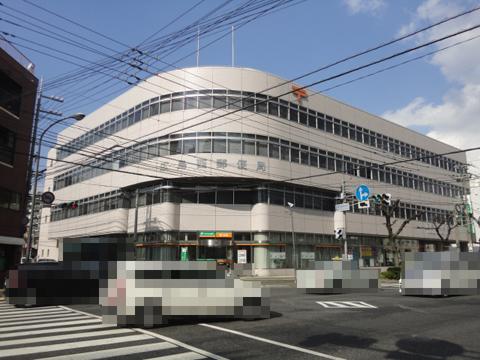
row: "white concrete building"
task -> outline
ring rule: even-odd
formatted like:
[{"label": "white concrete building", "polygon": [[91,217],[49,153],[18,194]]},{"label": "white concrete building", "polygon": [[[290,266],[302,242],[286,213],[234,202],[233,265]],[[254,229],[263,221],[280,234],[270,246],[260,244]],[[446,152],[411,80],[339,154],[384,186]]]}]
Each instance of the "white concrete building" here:
[{"label": "white concrete building", "polygon": [[[75,237],[130,237],[136,239],[137,259],[224,259],[237,262],[238,250],[246,250],[248,262],[254,262],[257,269],[292,268],[292,231],[295,235],[297,262],[302,268],[310,259],[330,259],[342,253],[343,245],[334,238],[334,206],[343,182],[351,195],[359,184],[366,184],[373,193],[387,193],[402,201],[397,217],[401,221],[415,212],[421,213],[417,221],[412,221],[402,233],[404,247],[408,252],[439,249],[438,239],[433,231],[422,230],[433,216],[451,211],[460,200],[463,189],[456,179],[466,159],[464,154],[433,157],[390,165],[386,164],[422,156],[431,156],[457,150],[450,146],[310,90],[300,91],[295,85],[273,75],[252,69],[227,67],[202,67],[177,70],[151,77],[87,116],[79,125],[62,131],[61,135],[72,140],[49,152],[49,157],[58,159],[48,163],[46,187],[62,200],[52,209],[44,209],[49,221],[41,227],[40,249],[55,257],[62,242]],[[349,237],[349,252],[367,265],[385,264],[389,258],[384,219],[374,208],[359,210],[356,205],[347,215],[346,231]],[[451,240],[459,239],[465,248],[469,237],[464,227],[454,230]],[[288,201],[295,205],[291,210],[287,205]]]}]

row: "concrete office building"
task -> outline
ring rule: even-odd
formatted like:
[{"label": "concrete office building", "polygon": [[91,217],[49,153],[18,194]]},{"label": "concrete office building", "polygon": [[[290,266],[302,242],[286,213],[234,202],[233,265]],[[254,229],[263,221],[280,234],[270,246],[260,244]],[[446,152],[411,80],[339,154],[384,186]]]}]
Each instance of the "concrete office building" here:
[{"label": "concrete office building", "polygon": [[[421,230],[433,216],[452,211],[464,190],[456,180],[466,160],[464,153],[384,166],[380,165],[423,155],[434,155],[456,150],[450,146],[310,90],[303,90],[273,75],[252,69],[228,67],[202,67],[177,70],[152,76],[89,115],[76,127],[65,129],[60,135],[70,141],[50,151],[49,157],[58,159],[48,163],[46,188],[65,201],[42,213],[48,222],[41,227],[39,250],[56,257],[63,241],[78,237],[131,238],[135,240],[137,259],[224,259],[237,262],[239,254],[258,269],[284,269],[293,267],[292,232],[295,240],[298,266],[303,267],[312,259],[330,259],[342,254],[343,246],[334,236],[334,207],[343,182],[351,195],[359,184],[367,184],[373,193],[391,193],[393,198],[403,201],[396,217],[405,218],[415,212],[423,213],[418,220],[410,223],[402,233],[402,246],[407,251],[439,250],[439,242],[434,232]],[[391,259],[383,217],[373,208],[361,210],[355,207],[347,215],[348,251],[366,266],[385,264]],[[469,237],[464,228],[458,227],[450,239],[460,239],[464,248]]]},{"label": "concrete office building", "polygon": [[24,243],[25,220],[28,189],[28,175],[29,155],[36,93],[38,81],[33,73],[34,68],[33,63],[7,41],[0,37],[0,287],[3,287],[3,278],[6,272],[20,262],[22,247]]}]

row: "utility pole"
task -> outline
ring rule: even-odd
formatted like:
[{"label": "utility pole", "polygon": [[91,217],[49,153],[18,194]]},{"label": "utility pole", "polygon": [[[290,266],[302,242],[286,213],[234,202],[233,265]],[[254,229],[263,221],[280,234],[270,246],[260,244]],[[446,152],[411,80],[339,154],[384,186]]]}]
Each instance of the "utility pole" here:
[{"label": "utility pole", "polygon": [[[63,98],[55,96],[48,96],[43,94],[43,78],[40,78],[39,87],[36,104],[33,124],[32,129],[28,163],[28,167],[26,189],[26,193],[29,194],[32,186],[33,166],[33,161],[35,157],[35,150],[39,119],[40,117],[40,113],[45,113],[57,116],[63,116],[60,112],[43,110],[41,106],[43,98],[62,103],[65,102]],[[34,209],[36,193],[36,185],[31,196],[31,207],[30,218],[27,236],[28,241],[27,242],[26,261],[30,263],[31,251],[31,242],[33,238],[33,218],[35,209]],[[34,184],[36,184],[38,175],[37,172],[35,175]],[[25,205],[29,205],[27,201]],[[37,155],[40,156],[40,151]]]},{"label": "utility pole", "polygon": [[294,228],[293,209],[295,206],[293,203],[289,202],[287,204],[289,208],[290,212],[291,222],[292,244],[293,252],[293,258],[294,262],[293,262],[295,273],[298,267],[298,263],[296,251],[295,233]]}]

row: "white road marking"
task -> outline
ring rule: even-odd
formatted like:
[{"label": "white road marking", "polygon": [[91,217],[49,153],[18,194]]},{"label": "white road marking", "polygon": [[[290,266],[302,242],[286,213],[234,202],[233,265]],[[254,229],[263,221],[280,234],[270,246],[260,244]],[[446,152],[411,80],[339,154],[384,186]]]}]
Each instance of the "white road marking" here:
[{"label": "white road marking", "polygon": [[323,306],[325,308],[347,308],[354,309],[363,308],[374,309],[379,308],[375,306],[362,301],[317,301],[316,303]]},{"label": "white road marking", "polygon": [[[28,320],[28,324],[37,324],[42,323],[46,325],[47,324],[58,321],[59,320],[67,320],[65,319],[52,319],[52,321],[51,321],[48,319],[40,319],[38,320]],[[69,320],[74,320],[83,319],[87,320],[87,318],[83,315],[75,315],[77,316],[68,317]],[[2,327],[7,326],[14,325],[18,325],[19,322],[17,321],[15,321],[13,322],[2,323],[1,325]]]},{"label": "white road marking", "polygon": [[48,312],[59,308],[55,306],[56,307],[51,307],[31,308],[22,308],[4,309],[0,310],[0,316],[4,315],[8,313],[14,314],[19,313],[35,313]]},{"label": "white road marking", "polygon": [[[174,339],[143,329],[138,328],[134,328],[133,330],[152,337],[171,343],[189,350],[196,353],[212,359],[219,360],[230,360],[226,358],[209,352],[195,347]],[[89,313],[70,308],[66,306],[60,306],[61,308],[79,313],[79,314],[83,314],[90,317],[98,319],[102,319],[102,317],[97,315],[89,314]]]},{"label": "white road marking", "polygon": [[43,314],[36,316],[31,315],[31,314],[13,318],[6,318],[0,317],[0,326],[6,323],[13,321],[20,322],[33,320],[38,319],[43,319],[47,320],[50,319],[63,318],[61,317],[67,318],[72,317],[79,316],[78,314],[71,312],[69,313],[65,312],[61,314],[56,313],[52,314]]},{"label": "white road marking", "polygon": [[55,328],[59,326],[67,326],[94,323],[101,324],[101,321],[97,319],[85,319],[81,320],[72,321],[64,322],[56,322],[37,324],[31,325],[31,323],[26,324],[22,325],[5,328],[0,327],[0,333],[9,333],[13,331],[22,330],[28,330],[44,328],[48,328],[50,327]]},{"label": "white road marking", "polygon": [[137,355],[146,352],[170,349],[176,347],[175,345],[165,342],[151,344],[139,345],[110,349],[87,352],[77,354],[73,354],[63,355],[45,358],[37,359],[38,360],[92,360],[108,358],[115,358],[121,356],[129,355],[133,354]]},{"label": "white road marking", "polygon": [[47,334],[56,333],[64,333],[73,332],[81,330],[92,330],[99,329],[112,328],[112,325],[107,325],[97,324],[95,325],[77,326],[65,328],[60,328],[46,329],[30,331],[16,332],[1,335],[1,340],[6,339],[27,336],[31,336]]},{"label": "white road marking", "polygon": [[147,330],[138,328],[135,328],[134,330],[151,336],[174,344],[180,347],[182,347],[209,358],[217,360],[230,360],[226,358],[195,347],[179,341]]},{"label": "white road marking", "polygon": [[125,336],[95,340],[90,340],[57,344],[38,346],[34,346],[1,350],[0,354],[0,358],[3,358],[11,356],[15,356],[32,354],[36,354],[36,358],[41,352],[48,352],[83,348],[104,345],[109,345],[151,339],[151,337],[146,335],[129,335]]},{"label": "white road marking", "polygon": [[336,360],[345,360],[345,359],[326,354],[311,350],[299,347],[292,345],[282,343],[272,340],[255,336],[249,334],[212,325],[203,323],[197,325],[199,325],[217,330],[226,332],[263,342],[282,347],[292,350],[301,352],[319,357],[322,357],[327,359]]},{"label": "white road marking", "polygon": [[114,335],[119,334],[133,333],[134,331],[130,329],[114,329],[112,330],[94,331],[84,332],[86,333],[68,334],[54,335],[38,337],[24,339],[8,340],[6,341],[0,340],[0,346],[25,345],[33,343],[55,341],[86,338],[89,337],[97,337]]},{"label": "white road marking", "polygon": [[[3,320],[13,318],[19,318],[31,316],[37,316],[37,315],[32,314],[28,313],[21,313],[23,314],[5,315],[4,317],[3,313],[0,317],[0,320]],[[42,313],[39,315],[38,316],[47,316],[59,314],[70,314],[73,312],[68,312],[63,309],[59,309],[57,310],[52,310],[51,312],[43,313]]]},{"label": "white road marking", "polygon": [[162,356],[152,358],[148,358],[144,360],[198,360],[205,359],[205,357],[197,353],[191,352],[185,352],[187,353],[182,353],[170,355]]}]

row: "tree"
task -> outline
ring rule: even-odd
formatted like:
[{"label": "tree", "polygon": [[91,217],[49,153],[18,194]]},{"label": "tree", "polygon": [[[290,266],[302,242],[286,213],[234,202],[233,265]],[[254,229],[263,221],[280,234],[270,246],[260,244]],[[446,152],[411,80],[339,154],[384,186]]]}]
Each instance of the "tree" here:
[{"label": "tree", "polygon": [[442,251],[449,243],[449,239],[451,234],[453,230],[460,225],[457,219],[457,214],[453,212],[446,215],[438,215],[434,216],[431,222],[432,226],[428,227],[417,227],[420,229],[430,230],[434,230],[439,238],[441,242],[442,246]]},{"label": "tree", "polygon": [[[380,209],[385,219],[385,223],[387,231],[387,238],[389,241],[394,258],[394,265],[399,266],[401,258],[400,241],[399,236],[404,229],[411,221],[416,219],[420,217],[424,212],[416,212],[414,209],[408,218],[404,219],[395,218],[395,213],[400,210],[400,199],[391,201],[388,194],[387,201],[376,201],[374,205]],[[400,224],[396,230],[393,230],[397,224]]]}]

